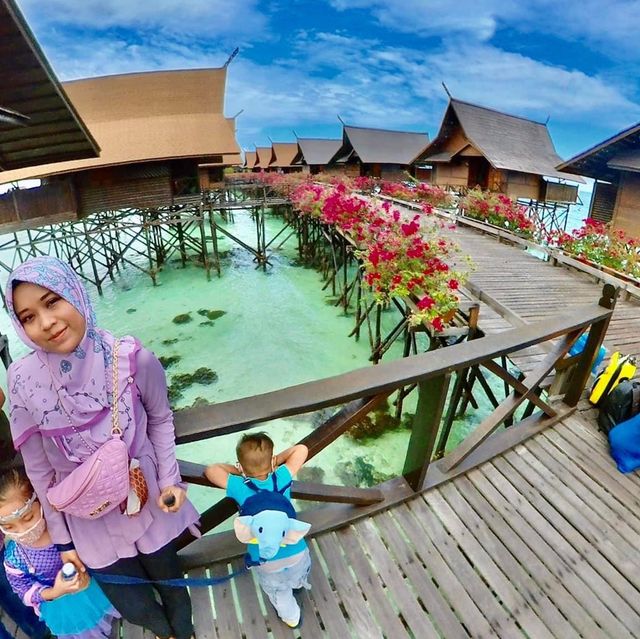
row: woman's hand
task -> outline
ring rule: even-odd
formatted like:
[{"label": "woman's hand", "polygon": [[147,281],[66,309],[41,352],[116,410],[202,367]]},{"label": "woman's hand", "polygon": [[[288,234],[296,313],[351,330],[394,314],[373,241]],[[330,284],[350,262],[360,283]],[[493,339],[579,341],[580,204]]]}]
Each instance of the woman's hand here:
[{"label": "woman's hand", "polygon": [[67,563],[68,562],[73,563],[78,573],[86,573],[86,567],[80,559],[78,554],[76,550],[68,550],[60,553],[60,556],[63,563]]},{"label": "woman's hand", "polygon": [[186,491],[178,486],[170,486],[165,488],[164,488],[158,498],[157,503],[160,509],[164,512],[178,512],[186,499]]},{"label": "woman's hand", "polygon": [[67,594],[77,593],[87,587],[89,582],[89,576],[85,573],[76,573],[73,578],[68,580],[64,578],[62,571],[61,569],[57,575],[53,586],[42,591],[42,595],[43,599],[50,601]]}]

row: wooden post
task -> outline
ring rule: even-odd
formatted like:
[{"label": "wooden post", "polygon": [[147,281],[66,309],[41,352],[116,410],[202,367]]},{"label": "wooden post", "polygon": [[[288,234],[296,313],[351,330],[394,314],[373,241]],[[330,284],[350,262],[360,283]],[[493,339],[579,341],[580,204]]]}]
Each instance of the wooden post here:
[{"label": "wooden post", "polygon": [[[564,397],[564,403],[572,407],[576,406],[587,383],[594,363],[607,331],[611,316],[597,323],[592,325],[589,331],[589,335],[579,363],[576,365],[568,385],[568,389]],[[602,297],[599,301],[599,305],[613,310],[619,289],[610,284],[604,284]]]},{"label": "wooden post", "polygon": [[418,384],[419,396],[402,473],[409,485],[417,492],[422,488],[431,459],[441,419],[446,401],[450,378],[450,372],[440,377]]}]

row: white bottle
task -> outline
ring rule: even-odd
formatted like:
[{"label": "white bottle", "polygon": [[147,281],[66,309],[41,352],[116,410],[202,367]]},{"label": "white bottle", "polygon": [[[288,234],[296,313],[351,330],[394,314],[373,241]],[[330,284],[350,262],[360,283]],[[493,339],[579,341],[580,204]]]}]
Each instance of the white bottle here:
[{"label": "white bottle", "polygon": [[72,580],[76,576],[77,572],[74,564],[70,562],[65,562],[62,567],[62,576],[63,580],[68,581]]}]

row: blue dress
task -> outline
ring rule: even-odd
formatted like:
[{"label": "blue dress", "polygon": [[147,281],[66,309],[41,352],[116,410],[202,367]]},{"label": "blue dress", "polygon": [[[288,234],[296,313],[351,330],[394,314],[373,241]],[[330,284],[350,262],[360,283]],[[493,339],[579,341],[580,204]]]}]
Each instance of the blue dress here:
[{"label": "blue dress", "polygon": [[88,587],[79,592],[63,596],[51,601],[45,601],[42,597],[42,591],[54,584],[56,576],[62,567],[60,555],[54,545],[38,548],[24,546],[10,540],[6,548],[4,564],[7,577],[13,590],[27,606],[31,606],[46,624],[54,635],[61,639],[98,639],[109,636],[113,619],[121,617],[102,591],[95,579],[91,579]]}]

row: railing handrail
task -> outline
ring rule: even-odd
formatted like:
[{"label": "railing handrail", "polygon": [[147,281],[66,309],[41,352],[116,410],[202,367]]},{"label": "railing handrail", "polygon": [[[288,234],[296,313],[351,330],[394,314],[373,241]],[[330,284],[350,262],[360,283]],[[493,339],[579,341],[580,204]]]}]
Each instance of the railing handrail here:
[{"label": "railing handrail", "polygon": [[442,349],[359,369],[331,377],[304,383],[261,394],[228,401],[208,406],[178,411],[175,416],[177,443],[185,443],[245,430],[257,423],[306,413],[346,403],[356,399],[388,393],[400,387],[424,381],[466,368],[490,359],[496,358],[589,326],[610,316],[613,311],[595,303],[574,308],[569,312],[541,321]]}]

